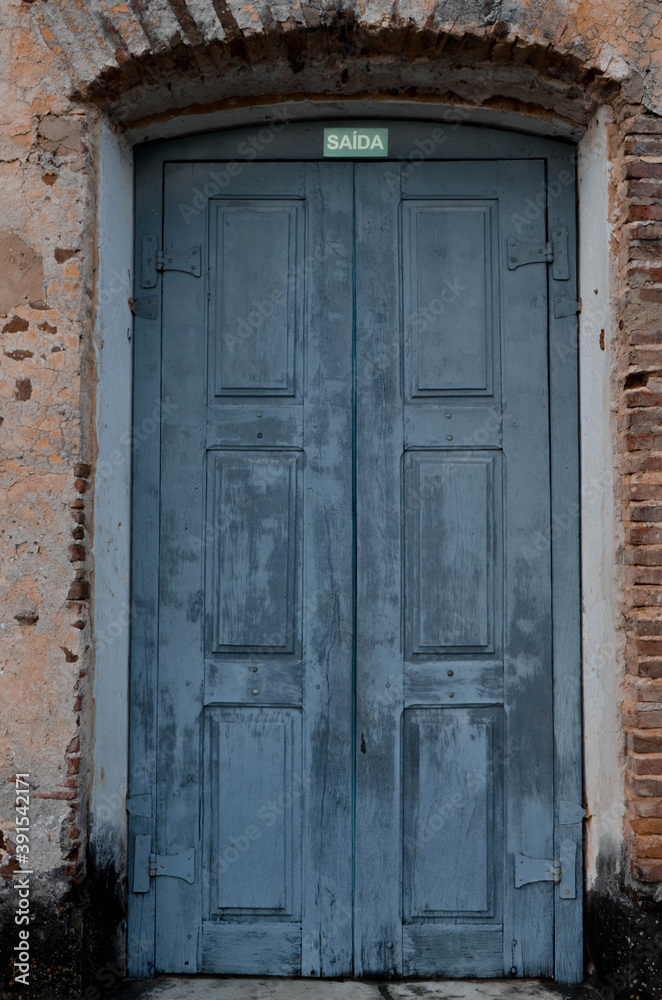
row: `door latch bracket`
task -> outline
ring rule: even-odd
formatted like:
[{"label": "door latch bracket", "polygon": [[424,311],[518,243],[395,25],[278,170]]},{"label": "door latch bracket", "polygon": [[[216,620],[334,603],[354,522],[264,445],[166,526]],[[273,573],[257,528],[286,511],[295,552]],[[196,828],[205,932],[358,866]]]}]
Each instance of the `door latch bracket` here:
[{"label": "door latch bracket", "polygon": [[151,289],[157,286],[158,273],[166,271],[181,271],[196,277],[201,277],[201,262],[202,254],[200,245],[190,247],[182,251],[175,251],[174,249],[158,250],[158,237],[153,234],[143,234],[141,242],[141,255],[140,288],[145,289]]},{"label": "door latch bracket", "polygon": [[150,887],[150,879],[157,876],[166,876],[183,879],[190,884],[195,884],[195,852],[193,848],[175,855],[157,855],[151,851],[151,837],[147,835],[139,835],[135,837],[133,892],[138,893],[148,892]]},{"label": "door latch bracket", "polygon": [[559,894],[562,899],[571,899],[576,897],[576,856],[577,846],[575,842],[570,840],[564,840],[560,846],[560,858],[552,860],[536,859],[519,853],[515,853],[515,887],[520,888],[527,884],[543,881],[551,881],[559,884],[560,888]]},{"label": "door latch bracket", "polygon": [[524,265],[534,263],[552,263],[552,275],[555,280],[569,280],[568,226],[556,226],[551,229],[551,241],[524,241],[510,236],[507,241],[507,255],[508,269],[513,270]]},{"label": "door latch bracket", "polygon": [[529,242],[510,237],[508,240],[508,269],[513,270],[521,266],[532,263],[549,262],[553,261],[553,248],[551,242]]},{"label": "door latch bracket", "polygon": [[171,271],[182,271],[197,277],[201,277],[201,246],[199,245],[178,252],[171,250],[158,250],[156,257],[156,268],[158,272]]}]

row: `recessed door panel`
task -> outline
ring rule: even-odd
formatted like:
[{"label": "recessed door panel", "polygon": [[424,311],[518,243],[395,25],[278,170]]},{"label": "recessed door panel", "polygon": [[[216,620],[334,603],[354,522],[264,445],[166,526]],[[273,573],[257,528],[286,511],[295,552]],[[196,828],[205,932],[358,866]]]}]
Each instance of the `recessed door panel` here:
[{"label": "recessed door panel", "polygon": [[291,654],[301,647],[297,595],[300,591],[301,560],[299,520],[301,513],[297,508],[299,456],[292,452],[246,450],[241,452],[209,452],[210,484],[206,527],[211,568],[211,614],[213,622],[213,652]]},{"label": "recessed door panel", "polygon": [[296,354],[300,345],[303,299],[303,278],[300,271],[304,248],[303,202],[284,200],[224,200],[211,202],[210,257],[213,261],[211,321],[214,360],[214,395],[219,396],[293,396],[296,391]]},{"label": "recessed door panel", "polygon": [[492,291],[494,206],[488,202],[467,202],[448,199],[443,201],[404,202],[403,207],[403,280],[405,325],[410,344],[407,360],[409,391],[412,397],[445,395],[461,392],[488,394],[492,388],[493,304]]},{"label": "recessed door panel", "polygon": [[404,919],[406,923],[435,919],[453,923],[461,916],[465,923],[494,917],[497,909],[501,871],[498,846],[502,839],[501,793],[503,758],[500,753],[501,709],[444,708],[406,709],[404,714],[403,739]]},{"label": "recessed door panel", "polygon": [[301,720],[299,711],[257,708],[227,708],[214,706],[206,708],[204,804],[205,868],[208,897],[205,913],[207,919],[226,920],[230,916],[265,919],[301,921],[301,807],[302,789]]},{"label": "recessed door panel", "polygon": [[406,586],[405,606],[409,656],[457,653],[492,653],[495,648],[495,577],[502,578],[497,537],[501,533],[500,510],[497,494],[500,490],[500,456],[476,452],[439,452],[415,451],[405,454],[405,487],[404,491]]}]

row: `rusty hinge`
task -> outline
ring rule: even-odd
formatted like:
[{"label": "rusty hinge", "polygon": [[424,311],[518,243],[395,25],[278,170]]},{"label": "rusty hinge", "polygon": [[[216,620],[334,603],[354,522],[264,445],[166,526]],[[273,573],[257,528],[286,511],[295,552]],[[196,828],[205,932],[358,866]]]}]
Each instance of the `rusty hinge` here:
[{"label": "rusty hinge", "polygon": [[551,229],[551,241],[523,241],[510,236],[507,242],[508,256],[507,254],[508,269],[512,270],[527,264],[544,262],[552,264],[552,275],[555,280],[569,280],[568,226],[558,226]]},{"label": "rusty hinge", "polygon": [[195,852],[193,848],[175,855],[157,855],[151,851],[151,837],[147,835],[139,835],[135,837],[134,856],[134,873],[132,889],[134,893],[144,893],[149,891],[151,878],[158,876],[166,876],[180,878],[191,884],[195,882]]},{"label": "rusty hinge", "polygon": [[575,841],[565,839],[560,846],[560,858],[552,860],[536,859],[517,853],[515,857],[515,887],[519,888],[530,883],[542,881],[552,881],[559,884],[560,888],[559,894],[562,899],[576,899],[576,859],[577,845]]}]

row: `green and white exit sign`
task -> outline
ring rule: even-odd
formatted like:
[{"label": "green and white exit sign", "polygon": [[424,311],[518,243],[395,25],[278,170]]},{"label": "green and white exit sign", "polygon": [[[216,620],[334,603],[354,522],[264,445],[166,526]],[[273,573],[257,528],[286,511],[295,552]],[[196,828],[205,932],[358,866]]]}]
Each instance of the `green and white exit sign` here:
[{"label": "green and white exit sign", "polygon": [[324,157],[386,157],[388,153],[388,128],[324,128]]}]

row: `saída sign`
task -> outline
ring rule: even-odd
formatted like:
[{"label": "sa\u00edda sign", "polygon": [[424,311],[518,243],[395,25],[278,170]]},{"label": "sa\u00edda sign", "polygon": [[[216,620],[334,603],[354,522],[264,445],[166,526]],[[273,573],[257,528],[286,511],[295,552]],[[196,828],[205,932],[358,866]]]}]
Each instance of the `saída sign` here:
[{"label": "sa\u00edda sign", "polygon": [[324,157],[386,157],[388,153],[388,128],[324,128]]}]

